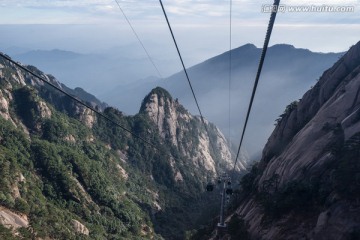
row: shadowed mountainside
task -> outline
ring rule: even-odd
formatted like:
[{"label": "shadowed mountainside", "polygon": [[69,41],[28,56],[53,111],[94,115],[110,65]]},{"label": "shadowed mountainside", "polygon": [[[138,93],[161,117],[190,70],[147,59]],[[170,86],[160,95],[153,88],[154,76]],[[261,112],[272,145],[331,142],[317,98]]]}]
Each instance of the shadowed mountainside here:
[{"label": "shadowed mountainside", "polygon": [[[279,239],[302,239],[331,240],[360,239],[360,207],[359,203],[360,195],[360,64],[360,42],[355,45],[332,67],[323,73],[316,85],[299,100],[289,104],[278,120],[277,124],[264,149],[261,161],[253,166],[248,174],[241,179],[241,189],[235,209],[229,218],[229,233],[223,239]],[[209,235],[203,239],[213,237]]]}]

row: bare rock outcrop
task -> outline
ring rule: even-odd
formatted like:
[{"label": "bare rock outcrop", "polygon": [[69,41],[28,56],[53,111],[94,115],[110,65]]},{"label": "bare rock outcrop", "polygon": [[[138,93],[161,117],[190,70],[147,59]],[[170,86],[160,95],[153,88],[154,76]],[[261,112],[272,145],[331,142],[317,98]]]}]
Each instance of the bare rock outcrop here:
[{"label": "bare rock outcrop", "polygon": [[20,215],[0,206],[0,224],[6,227],[16,229],[23,227],[26,228],[29,226],[29,221],[26,215]]},{"label": "bare rock outcrop", "polygon": [[38,104],[38,110],[40,114],[41,118],[51,118],[52,113],[50,109],[44,101],[39,101]]},{"label": "bare rock outcrop", "polygon": [[9,108],[9,101],[4,95],[2,90],[0,90],[0,114],[5,120],[9,120],[10,119]]},{"label": "bare rock outcrop", "polygon": [[84,123],[87,127],[92,128],[96,120],[95,113],[89,109],[82,106],[76,106],[75,109],[75,115],[78,116],[79,120]]},{"label": "bare rock outcrop", "polygon": [[87,227],[78,221],[73,219],[72,222],[74,229],[77,233],[83,234],[85,235],[89,235],[89,231]]}]

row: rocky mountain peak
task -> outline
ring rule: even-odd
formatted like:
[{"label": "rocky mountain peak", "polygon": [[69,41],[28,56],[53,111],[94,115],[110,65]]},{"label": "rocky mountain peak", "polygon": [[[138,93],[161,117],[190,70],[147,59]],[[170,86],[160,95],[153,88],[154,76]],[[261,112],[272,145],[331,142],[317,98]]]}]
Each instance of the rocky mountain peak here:
[{"label": "rocky mountain peak", "polygon": [[[205,120],[209,133],[206,132],[199,117],[191,115],[178,101],[177,99],[174,100],[168,92],[164,88],[157,87],[152,90],[144,99],[140,109],[140,113],[146,114],[157,127],[162,138],[166,141],[168,141],[173,145],[181,152],[193,160],[195,164],[214,174],[217,172],[217,166],[222,165],[221,169],[230,169],[232,162],[232,156],[226,139],[219,129],[214,125]],[[245,169],[244,165],[240,163],[237,169]],[[211,149],[213,145],[217,149]],[[194,138],[194,136],[201,136],[198,138]]]},{"label": "rocky mountain peak", "polygon": [[140,109],[140,113],[146,113],[150,118],[157,126],[161,135],[165,139],[170,139],[173,144],[177,145],[176,133],[178,116],[179,117],[188,121],[191,116],[178,102],[179,101],[173,99],[169,93],[165,89],[158,87],[152,90],[144,99]]}]

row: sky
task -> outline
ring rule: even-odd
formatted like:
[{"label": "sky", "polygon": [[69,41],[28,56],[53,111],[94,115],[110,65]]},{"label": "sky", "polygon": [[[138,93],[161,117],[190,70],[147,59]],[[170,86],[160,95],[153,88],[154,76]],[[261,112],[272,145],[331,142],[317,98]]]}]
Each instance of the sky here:
[{"label": "sky", "polygon": [[[81,31],[79,26],[72,32],[57,29],[59,45],[49,35],[57,35],[53,33],[47,35],[50,43],[46,43],[44,37],[38,45],[29,43],[34,36],[30,33],[23,42],[17,41],[13,43],[34,48],[68,48],[67,50],[87,52],[98,49],[99,51],[118,45],[124,46],[133,44],[137,41],[126,22],[115,0],[0,0],[0,25],[44,25],[80,25],[84,27]],[[281,43],[288,43],[299,47],[321,52],[334,52],[345,51],[360,39],[360,0],[288,0],[281,4],[287,8],[297,6],[353,6],[353,12],[293,12],[287,11],[279,12],[270,44]],[[163,0],[164,5],[179,45],[186,61],[189,66],[226,51],[230,48],[229,0]],[[159,2],[155,0],[116,0],[130,21],[144,45],[155,58],[161,58],[165,53],[157,53],[159,49],[166,49],[167,54],[175,58],[176,54]],[[232,0],[232,48],[248,43],[253,43],[259,47],[262,46],[266,28],[270,13],[261,11],[274,1],[244,0]],[[36,33],[33,27],[31,33]],[[69,40],[69,34],[74,38]],[[7,45],[2,40],[1,45]],[[8,44],[14,42],[9,40]]]}]

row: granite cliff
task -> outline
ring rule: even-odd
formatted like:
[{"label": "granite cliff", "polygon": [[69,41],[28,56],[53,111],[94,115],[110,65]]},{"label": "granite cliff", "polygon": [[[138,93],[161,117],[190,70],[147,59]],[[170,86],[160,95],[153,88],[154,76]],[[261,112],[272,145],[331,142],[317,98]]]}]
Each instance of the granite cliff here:
[{"label": "granite cliff", "polygon": [[[229,226],[228,233],[220,239],[312,239],[316,240],[329,239],[360,239],[360,206],[359,202],[360,182],[360,42],[354,46],[328,70],[323,73],[316,85],[306,92],[302,98],[289,104],[282,115],[276,121],[276,127],[269,139],[263,151],[261,161],[254,165],[241,180],[241,188],[236,205],[236,210],[228,217]],[[208,235],[207,238],[215,238]]]}]

